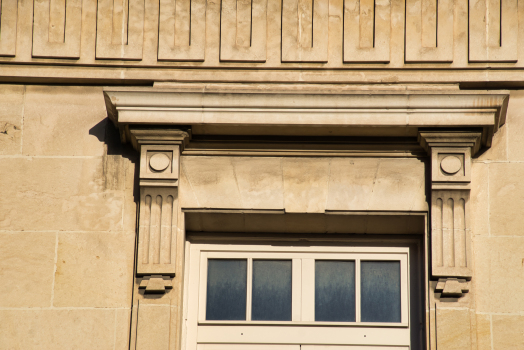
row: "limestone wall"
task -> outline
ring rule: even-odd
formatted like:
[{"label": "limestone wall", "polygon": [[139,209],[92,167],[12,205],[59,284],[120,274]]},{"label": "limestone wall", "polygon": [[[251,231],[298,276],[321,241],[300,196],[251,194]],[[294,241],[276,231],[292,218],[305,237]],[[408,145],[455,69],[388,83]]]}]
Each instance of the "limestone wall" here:
[{"label": "limestone wall", "polygon": [[[127,349],[130,335],[130,308],[132,304],[136,215],[135,152],[127,145],[121,145],[116,131],[108,124],[101,87],[46,86],[32,85],[2,85],[0,89],[0,278],[0,349]],[[428,319],[431,343],[440,349],[524,349],[524,304],[522,297],[524,293],[524,216],[522,212],[524,197],[524,137],[524,93],[512,90],[506,124],[495,135],[492,148],[475,159],[473,164],[472,215],[474,275],[470,292],[457,302],[442,302],[430,292]],[[300,173],[288,176],[299,178]]]},{"label": "limestone wall", "polygon": [[[473,252],[474,268],[471,291],[464,298],[457,302],[442,302],[434,299],[434,294],[430,293],[430,306],[433,312],[436,307],[436,321],[433,314],[431,322],[437,325],[436,330],[438,349],[483,349],[504,350],[524,348],[524,304],[519,296],[524,292],[524,235],[522,229],[524,218],[522,211],[524,196],[522,181],[524,174],[524,155],[523,120],[524,94],[520,91],[512,91],[507,116],[507,124],[494,136],[494,144],[492,148],[474,160],[472,169],[471,220],[473,235]],[[433,345],[435,342],[435,334],[431,335]]]},{"label": "limestone wall", "polygon": [[112,129],[108,127],[101,87],[8,86],[3,84],[0,88],[0,275],[3,282],[0,287],[0,349],[128,349],[130,313],[132,290],[135,235],[135,201],[133,195],[134,167],[133,155],[118,143],[118,134],[111,136]]}]

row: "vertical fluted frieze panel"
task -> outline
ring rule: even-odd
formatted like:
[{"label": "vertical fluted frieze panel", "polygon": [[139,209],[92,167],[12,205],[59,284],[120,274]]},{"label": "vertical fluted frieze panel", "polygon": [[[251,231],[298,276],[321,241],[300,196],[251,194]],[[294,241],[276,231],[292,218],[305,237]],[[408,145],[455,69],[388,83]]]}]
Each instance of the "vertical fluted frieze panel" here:
[{"label": "vertical fluted frieze panel", "polygon": [[159,187],[141,187],[141,194],[140,218],[139,235],[139,253],[137,271],[139,275],[157,274],[162,275],[174,275],[175,271],[174,256],[176,247],[175,240],[177,228],[178,196],[177,198],[178,190],[176,187],[169,188]]},{"label": "vertical fluted frieze panel", "polygon": [[469,190],[442,190],[440,191],[433,191],[432,196],[432,267],[433,275],[437,277],[471,277],[470,246],[470,232],[467,220],[467,208],[469,197]]},{"label": "vertical fluted frieze panel", "polygon": [[140,249],[142,254],[142,264],[149,264],[149,255],[150,245],[151,237],[150,239],[151,217],[151,213],[152,199],[150,195],[146,195],[143,203],[140,210],[144,213],[141,215],[140,224],[141,245]]},{"label": "vertical fluted frieze panel", "polygon": [[34,0],[33,44],[33,57],[73,58],[76,59],[80,57],[81,27],[82,25],[82,0]]},{"label": "vertical fluted frieze panel", "polygon": [[158,60],[173,61],[204,61],[205,57],[206,21],[206,0],[160,0],[159,40],[158,55]]},{"label": "vertical fluted frieze panel", "polygon": [[344,43],[343,58],[344,62],[351,62],[388,63],[390,59],[391,21],[391,0],[344,0]]},{"label": "vertical fluted frieze panel", "polygon": [[228,61],[265,62],[266,58],[267,36],[267,0],[222,0],[221,15],[221,35],[220,60]]},{"label": "vertical fluted frieze panel", "polygon": [[96,59],[117,59],[138,60],[142,59],[144,27],[144,18],[145,4],[144,0],[98,0],[97,27],[96,54]]},{"label": "vertical fluted frieze panel", "polygon": [[173,218],[174,214],[173,207],[174,199],[172,195],[168,195],[164,200],[162,206],[161,220],[160,241],[158,255],[158,260],[160,264],[171,264],[171,252],[173,240],[173,235],[177,231],[173,232]]},{"label": "vertical fluted frieze panel", "polygon": [[518,17],[518,0],[469,0],[469,62],[517,62],[519,25]]},{"label": "vertical fluted frieze panel", "polygon": [[328,0],[283,0],[282,5],[282,62],[327,62],[328,58],[328,31],[329,13]]},{"label": "vertical fluted frieze panel", "polygon": [[405,33],[406,37],[405,48],[405,54],[406,62],[453,62],[453,56],[454,14],[454,0],[406,0],[406,22]]},{"label": "vertical fluted frieze panel", "polygon": [[455,249],[455,266],[460,267],[467,267],[467,251],[466,230],[465,219],[466,221],[465,212],[465,198],[460,198],[456,204],[455,209],[455,233],[454,237]]},{"label": "vertical fluted frieze panel", "polygon": [[[436,198],[436,204],[433,208],[432,214],[434,217],[433,234],[435,243],[434,244],[435,247],[442,247],[444,240],[444,233],[442,225],[443,225],[443,202],[441,198]],[[434,259],[435,265],[440,267],[444,266],[444,262],[443,249],[439,248],[440,249],[435,249],[434,254]]]},{"label": "vertical fluted frieze panel", "polygon": [[18,17],[18,0],[1,0],[0,3],[0,56],[15,56],[16,50],[17,19]]}]

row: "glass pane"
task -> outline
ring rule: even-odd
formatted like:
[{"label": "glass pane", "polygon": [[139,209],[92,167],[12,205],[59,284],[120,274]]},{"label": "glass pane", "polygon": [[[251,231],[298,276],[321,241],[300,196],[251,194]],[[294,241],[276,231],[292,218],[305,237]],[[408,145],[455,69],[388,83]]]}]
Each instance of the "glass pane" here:
[{"label": "glass pane", "polygon": [[252,320],[258,320],[291,321],[292,303],[292,264],[291,260],[254,260],[253,263]]},{"label": "glass pane", "polygon": [[247,274],[247,260],[217,259],[208,259],[207,289],[206,320],[246,320],[246,315]]},{"label": "glass pane", "polygon": [[315,263],[315,321],[355,322],[355,261],[327,261],[317,260]]},{"label": "glass pane", "polygon": [[400,261],[363,261],[361,264],[361,322],[401,322],[401,299],[400,276]]}]

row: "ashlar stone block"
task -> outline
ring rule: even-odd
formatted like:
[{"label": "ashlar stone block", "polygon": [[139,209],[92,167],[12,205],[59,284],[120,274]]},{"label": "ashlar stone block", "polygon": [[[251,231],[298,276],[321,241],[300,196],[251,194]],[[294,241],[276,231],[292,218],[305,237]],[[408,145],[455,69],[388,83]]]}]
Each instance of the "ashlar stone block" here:
[{"label": "ashlar stone block", "polygon": [[515,313],[524,311],[524,300],[520,296],[524,294],[524,257],[522,253],[524,250],[524,237],[495,237],[475,237],[474,246],[475,271],[476,307],[479,312],[502,313]]},{"label": "ashlar stone block", "polygon": [[524,216],[522,215],[522,206],[524,202],[524,189],[522,185],[522,177],[524,174],[524,163],[491,163],[489,166],[489,198],[490,210],[489,215],[491,235],[498,236],[524,236],[524,232],[522,228],[524,224]]},{"label": "ashlar stone block", "polygon": [[423,211],[427,210],[425,195],[425,167],[424,163],[416,159],[357,158],[333,158],[330,163],[329,184],[328,196],[326,210],[357,210]]},{"label": "ashlar stone block", "polygon": [[507,150],[508,154],[507,156],[510,161],[524,161],[524,139],[522,136],[524,132],[524,90],[515,90],[511,91],[508,106],[506,124],[503,128],[507,128]]},{"label": "ashlar stone block", "polygon": [[0,307],[49,307],[51,303],[53,284],[53,278],[55,262],[56,232],[14,232],[12,233],[0,233],[0,275],[2,279],[0,286]]},{"label": "ashlar stone block", "polygon": [[[25,89],[23,86],[15,85],[2,85],[0,88],[0,93],[2,97],[0,100],[0,155],[8,155],[19,154],[21,151],[22,129],[24,105],[24,99]],[[4,2],[0,5],[4,7]],[[4,25],[1,21],[0,25]]]},{"label": "ashlar stone block", "polygon": [[75,310],[41,309],[25,310],[0,310],[0,338],[2,348],[7,349],[41,350],[45,349],[68,350],[72,349],[87,350],[97,349],[102,350],[115,350],[115,313],[119,310],[111,309],[79,309]]},{"label": "ashlar stone block", "polygon": [[103,172],[103,158],[0,158],[0,194],[0,230],[55,230],[90,231],[122,231],[124,191],[106,188],[108,183]]},{"label": "ashlar stone block", "polygon": [[328,191],[329,175],[330,159],[314,158],[305,158],[301,159],[293,158],[283,158],[284,195],[284,205],[286,212],[319,213],[323,213],[326,207]]},{"label": "ashlar stone block", "polygon": [[171,309],[169,300],[161,302],[163,301],[145,300],[139,300],[138,312],[136,350],[168,350],[170,343],[170,325]]},{"label": "ashlar stone block", "polygon": [[54,293],[54,307],[103,307],[108,308],[115,307],[128,307],[131,302],[133,271],[134,245],[135,241],[134,232],[111,233],[103,232],[61,232],[58,236],[57,266],[56,267]]},{"label": "ashlar stone block", "polygon": [[524,316],[520,315],[492,315],[493,331],[493,349],[516,350],[524,349]]},{"label": "ashlar stone block", "polygon": [[437,309],[436,311],[437,327],[437,336],[436,343],[438,349],[455,350],[471,349],[471,338],[470,331],[471,333],[470,311],[466,309]]},{"label": "ashlar stone block", "polygon": [[24,136],[26,140],[23,151],[24,155],[67,156],[101,156],[106,153],[104,140],[106,131],[107,116],[104,99],[100,87],[65,87],[32,85],[26,87],[26,94],[24,116]]}]

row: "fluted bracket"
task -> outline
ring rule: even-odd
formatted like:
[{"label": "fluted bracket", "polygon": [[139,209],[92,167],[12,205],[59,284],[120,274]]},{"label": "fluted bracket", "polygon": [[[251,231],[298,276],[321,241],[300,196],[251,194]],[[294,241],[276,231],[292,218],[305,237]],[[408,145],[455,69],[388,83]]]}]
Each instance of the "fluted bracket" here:
[{"label": "fluted bracket", "polygon": [[[164,129],[134,128],[129,130],[132,144],[140,153],[140,200],[139,223],[137,265],[137,275],[142,276],[152,275],[165,276],[174,276],[176,272],[176,239],[178,227],[178,219],[180,211],[178,203],[178,188],[180,155],[190,136],[189,132],[181,129]],[[161,281],[151,277],[146,288],[146,292],[164,293],[165,287],[160,288]]]},{"label": "fluted bracket", "polygon": [[431,248],[432,276],[440,278],[437,292],[441,292],[443,296],[460,296],[468,290],[463,284],[457,284],[472,278],[471,253],[471,241],[469,205],[471,182],[471,157],[479,151],[481,140],[481,133],[474,131],[469,132],[459,131],[420,131],[419,136],[419,142],[428,152],[431,157]]}]

